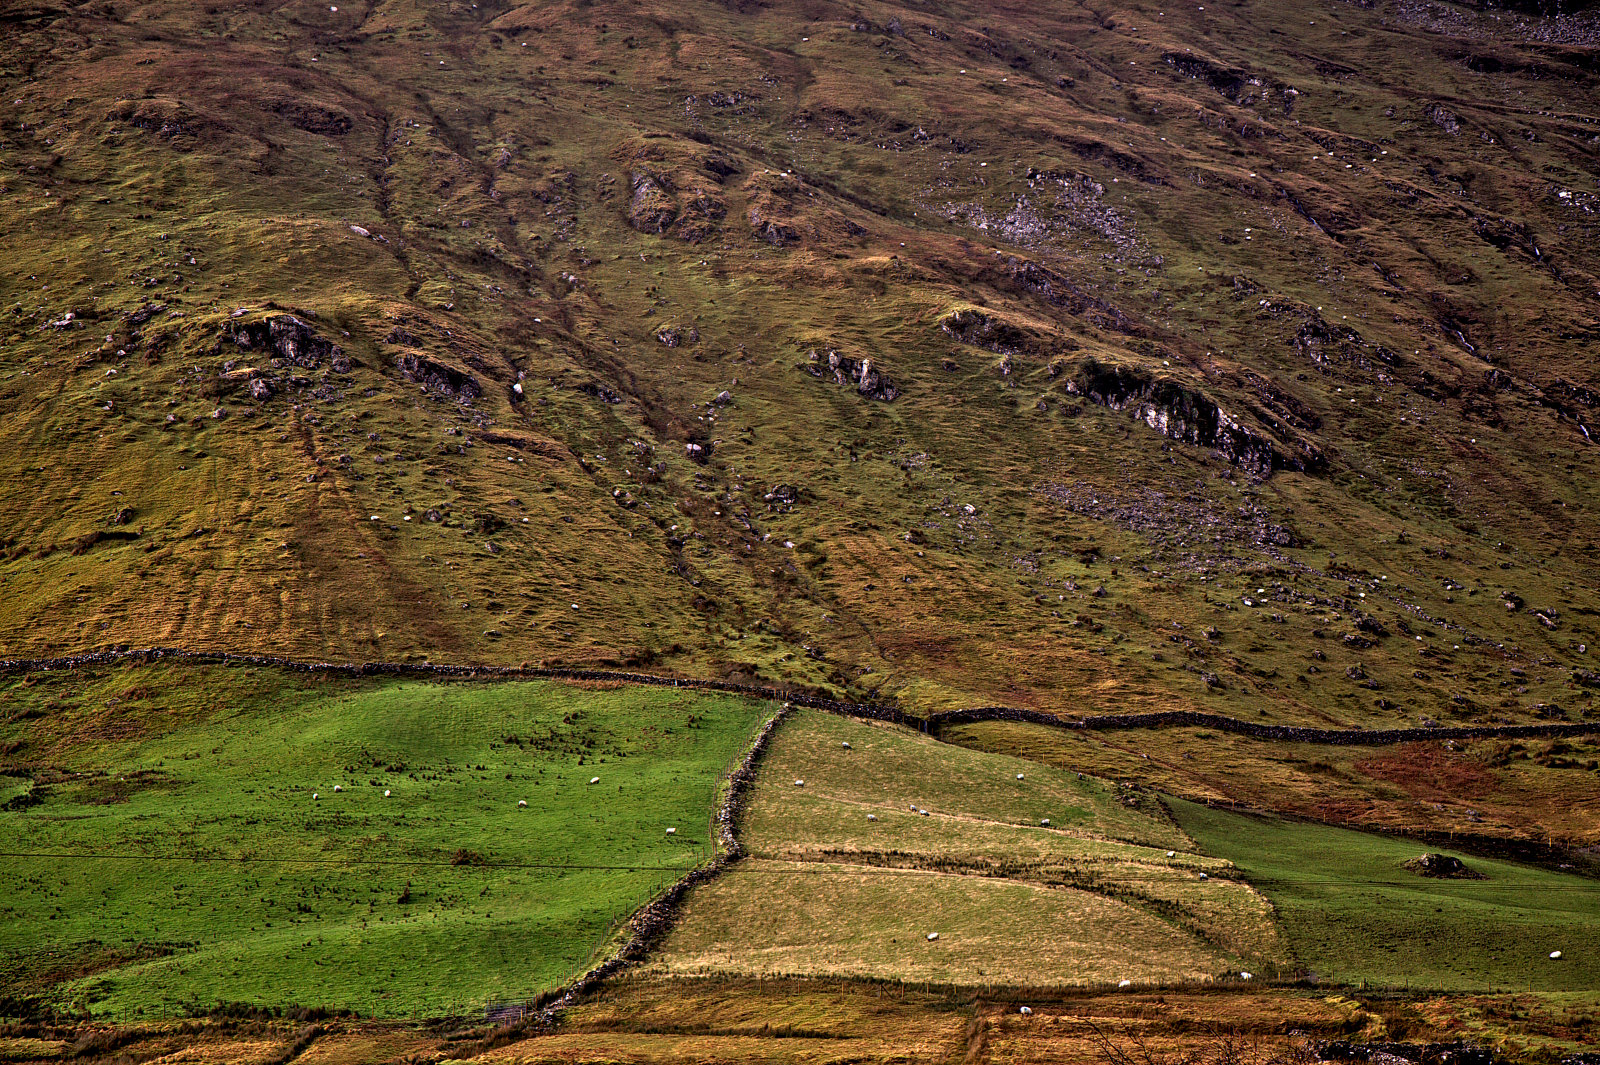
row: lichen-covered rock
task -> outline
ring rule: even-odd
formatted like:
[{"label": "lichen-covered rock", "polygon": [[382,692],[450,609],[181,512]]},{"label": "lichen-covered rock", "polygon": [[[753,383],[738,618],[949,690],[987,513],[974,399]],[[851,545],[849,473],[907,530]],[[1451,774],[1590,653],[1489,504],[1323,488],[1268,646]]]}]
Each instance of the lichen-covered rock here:
[{"label": "lichen-covered rock", "polygon": [[871,356],[857,359],[846,356],[835,350],[828,350],[825,354],[814,349],[808,353],[808,362],[803,368],[814,377],[831,380],[836,384],[853,387],[865,398],[886,402],[894,400],[901,393],[898,384],[877,368]]},{"label": "lichen-covered rock", "polygon": [[677,209],[669,190],[662,180],[647,172],[637,171],[631,175],[632,196],[629,203],[628,216],[631,225],[642,232],[658,234],[664,233],[677,218]]},{"label": "lichen-covered rock", "polygon": [[302,320],[292,314],[280,314],[252,321],[240,321],[232,323],[227,327],[229,339],[238,347],[274,355],[294,365],[307,369],[316,369],[323,359],[340,355],[342,349],[317,333]]},{"label": "lichen-covered rock", "polygon": [[478,381],[469,373],[442,361],[419,352],[404,352],[396,358],[397,365],[404,376],[428,389],[453,397],[463,402],[469,402],[482,395],[482,388]]}]

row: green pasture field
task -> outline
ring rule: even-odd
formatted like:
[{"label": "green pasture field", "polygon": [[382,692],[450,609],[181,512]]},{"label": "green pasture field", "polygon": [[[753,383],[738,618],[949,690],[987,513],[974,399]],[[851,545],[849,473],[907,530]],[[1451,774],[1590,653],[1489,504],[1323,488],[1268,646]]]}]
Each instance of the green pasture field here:
[{"label": "green pasture field", "polygon": [[[1579,876],[1458,854],[1482,879],[1428,879],[1410,871],[1402,864],[1431,848],[1407,840],[1263,816],[1246,816],[1173,799],[1169,804],[1182,827],[1209,853],[1229,860],[1273,902],[1290,950],[1314,979],[1356,985],[1448,991],[1585,991],[1600,986],[1600,883]],[[1555,949],[1563,952],[1559,961],[1547,957]]]},{"label": "green pasture field", "polygon": [[722,776],[767,710],[751,701],[652,688],[596,691],[550,683],[312,682],[253,671],[164,668],[116,671],[92,680],[9,685],[0,694],[0,749],[9,749],[0,833],[0,984],[113,1018],[161,1015],[225,1003],[324,1006],[380,1016],[436,1015],[527,997],[570,978],[603,952],[621,921],[659,889],[711,854],[709,823]]}]

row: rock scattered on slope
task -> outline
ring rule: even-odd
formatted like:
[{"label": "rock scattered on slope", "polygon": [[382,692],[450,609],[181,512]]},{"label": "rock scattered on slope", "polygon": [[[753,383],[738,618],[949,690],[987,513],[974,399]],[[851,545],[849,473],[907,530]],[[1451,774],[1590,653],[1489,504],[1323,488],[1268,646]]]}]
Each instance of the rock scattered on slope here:
[{"label": "rock scattered on slope", "polygon": [[1472,870],[1458,858],[1448,855],[1430,852],[1403,863],[1404,867],[1424,877],[1439,879],[1485,879],[1484,875]]}]

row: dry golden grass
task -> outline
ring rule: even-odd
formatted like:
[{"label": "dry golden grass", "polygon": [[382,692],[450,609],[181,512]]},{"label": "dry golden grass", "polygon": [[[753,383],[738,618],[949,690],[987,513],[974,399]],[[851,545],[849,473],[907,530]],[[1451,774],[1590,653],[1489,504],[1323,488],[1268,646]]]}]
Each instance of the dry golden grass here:
[{"label": "dry golden grass", "polygon": [[1600,759],[1600,744],[1585,740],[1439,741],[1376,748],[1272,743],[1201,729],[1092,733],[1070,732],[1022,723],[990,722],[946,729],[942,739],[976,750],[1040,761],[1044,764],[1130,780],[1196,801],[1235,802],[1329,821],[1402,831],[1557,841],[1581,848],[1600,840],[1600,782],[1589,767]]},{"label": "dry golden grass", "polygon": [[1135,981],[1147,984],[1206,980],[1232,966],[1233,959],[1138,908],[1085,891],[990,878],[835,864],[783,862],[753,859],[692,893],[679,926],[670,934],[650,969],[668,974],[729,973],[885,978],[978,986],[1015,984],[1073,986]]}]

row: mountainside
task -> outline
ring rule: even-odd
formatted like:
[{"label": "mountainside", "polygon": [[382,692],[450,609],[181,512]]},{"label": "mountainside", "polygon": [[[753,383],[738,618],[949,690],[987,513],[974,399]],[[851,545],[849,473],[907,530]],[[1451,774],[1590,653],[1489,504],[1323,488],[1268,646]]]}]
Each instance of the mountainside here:
[{"label": "mountainside", "polygon": [[662,672],[784,681],[926,709],[997,702],[1066,713],[1196,708],[1285,722],[1377,726],[1579,718],[1592,712],[1596,665],[1600,292],[1600,18],[1594,11],[1402,2],[1127,4],[794,3],[126,2],[0,6],[0,428],[0,652],[16,656],[152,644],[324,658],[630,665]]}]

